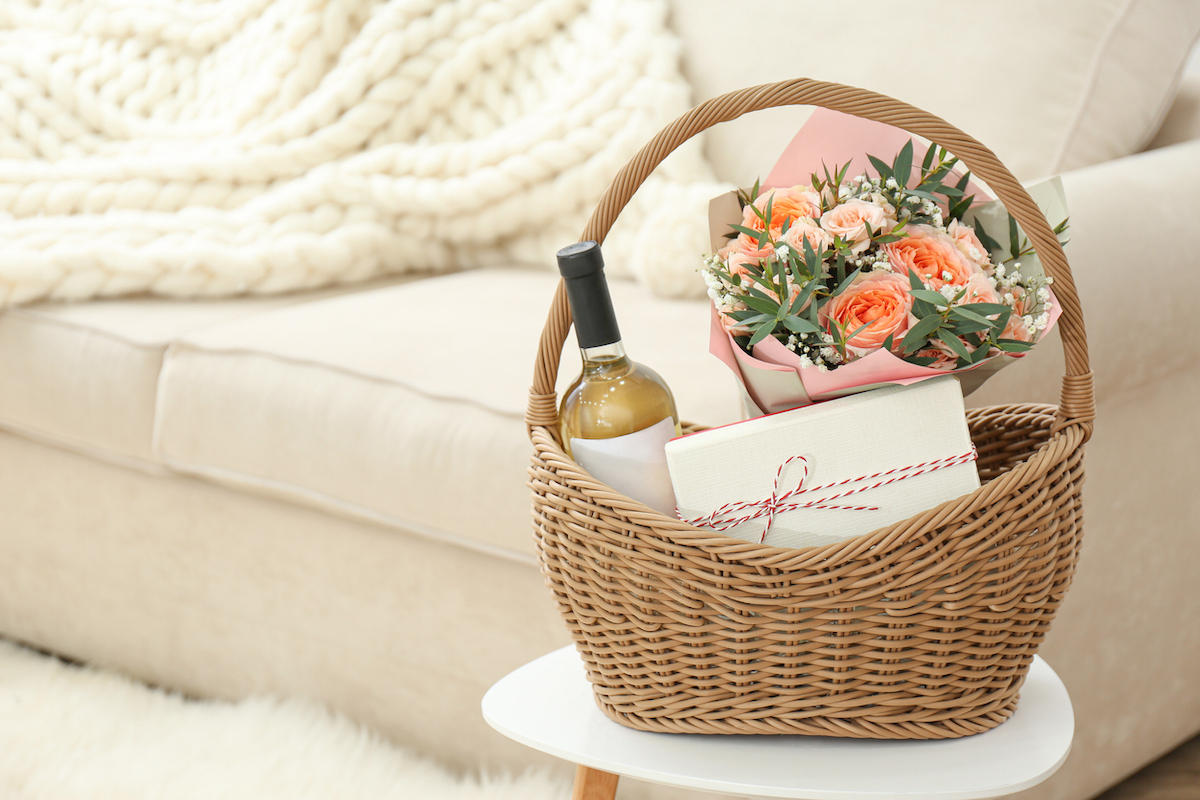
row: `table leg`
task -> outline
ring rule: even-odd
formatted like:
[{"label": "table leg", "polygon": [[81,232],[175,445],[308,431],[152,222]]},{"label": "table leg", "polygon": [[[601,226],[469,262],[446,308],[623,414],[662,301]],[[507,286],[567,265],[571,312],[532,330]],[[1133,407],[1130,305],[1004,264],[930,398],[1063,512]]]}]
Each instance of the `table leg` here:
[{"label": "table leg", "polygon": [[580,765],[577,768],[571,800],[613,800],[619,779],[618,775],[594,769]]}]

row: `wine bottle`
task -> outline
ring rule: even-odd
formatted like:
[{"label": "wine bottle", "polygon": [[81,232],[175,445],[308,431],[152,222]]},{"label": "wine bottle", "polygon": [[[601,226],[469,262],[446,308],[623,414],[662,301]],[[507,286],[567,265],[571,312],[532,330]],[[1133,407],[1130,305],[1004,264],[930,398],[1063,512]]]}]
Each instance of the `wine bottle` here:
[{"label": "wine bottle", "polygon": [[601,249],[595,241],[584,241],[564,248],[557,253],[559,270],[564,279],[583,362],[581,373],[563,396],[559,414],[561,437],[567,453],[596,479],[662,513],[675,516],[675,500],[665,456],[665,443],[680,434],[679,418],[671,391],[656,372],[629,359],[625,353],[605,276]]}]

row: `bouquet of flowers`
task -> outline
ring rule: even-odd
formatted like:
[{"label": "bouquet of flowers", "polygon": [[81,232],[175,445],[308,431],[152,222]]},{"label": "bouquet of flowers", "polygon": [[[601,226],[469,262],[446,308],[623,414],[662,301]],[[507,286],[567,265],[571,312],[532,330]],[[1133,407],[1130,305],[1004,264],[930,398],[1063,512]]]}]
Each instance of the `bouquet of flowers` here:
[{"label": "bouquet of flowers", "polygon": [[[888,383],[901,383],[991,365],[984,375],[1026,352],[1052,326],[1058,311],[1050,284],[1014,219],[993,200],[978,206],[969,173],[957,173],[958,160],[937,145],[930,145],[916,163],[914,141],[908,138],[890,162],[867,155],[874,172],[848,177],[849,164],[824,168],[803,184],[738,192],[741,220],[727,227],[724,246],[704,258],[702,270],[715,310],[714,339],[723,335],[740,352],[725,360],[741,374],[753,399],[765,413]],[[764,402],[747,377],[747,361],[772,369],[794,369],[800,385],[793,395]],[[1067,226],[1065,217],[1055,230],[1062,238]]]}]

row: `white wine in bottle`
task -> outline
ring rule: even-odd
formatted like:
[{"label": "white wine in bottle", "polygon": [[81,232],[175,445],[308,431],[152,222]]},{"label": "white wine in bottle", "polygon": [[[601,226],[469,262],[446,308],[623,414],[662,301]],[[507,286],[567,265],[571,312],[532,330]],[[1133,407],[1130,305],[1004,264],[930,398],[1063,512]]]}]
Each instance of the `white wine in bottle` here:
[{"label": "white wine in bottle", "polygon": [[671,392],[658,373],[626,357],[603,269],[604,264],[598,243],[587,240],[561,249],[557,255],[559,269],[564,279],[583,362],[581,374],[564,394],[559,413],[561,436],[568,454],[598,480],[666,515],[675,515],[675,501],[665,456],[665,443],[680,434],[679,419]]}]

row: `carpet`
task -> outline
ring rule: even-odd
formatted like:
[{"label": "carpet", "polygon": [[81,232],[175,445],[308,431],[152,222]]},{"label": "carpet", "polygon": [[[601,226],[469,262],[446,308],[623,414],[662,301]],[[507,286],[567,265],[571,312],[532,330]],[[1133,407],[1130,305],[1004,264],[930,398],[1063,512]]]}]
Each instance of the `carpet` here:
[{"label": "carpet", "polygon": [[115,674],[71,664],[0,641],[0,796],[9,800],[39,800],[188,798],[222,799],[393,798],[443,800],[562,800],[570,795],[570,783],[544,774],[455,776],[435,763],[388,742],[360,726],[313,703],[295,699],[252,698],[239,702],[197,701],[145,686]]}]

